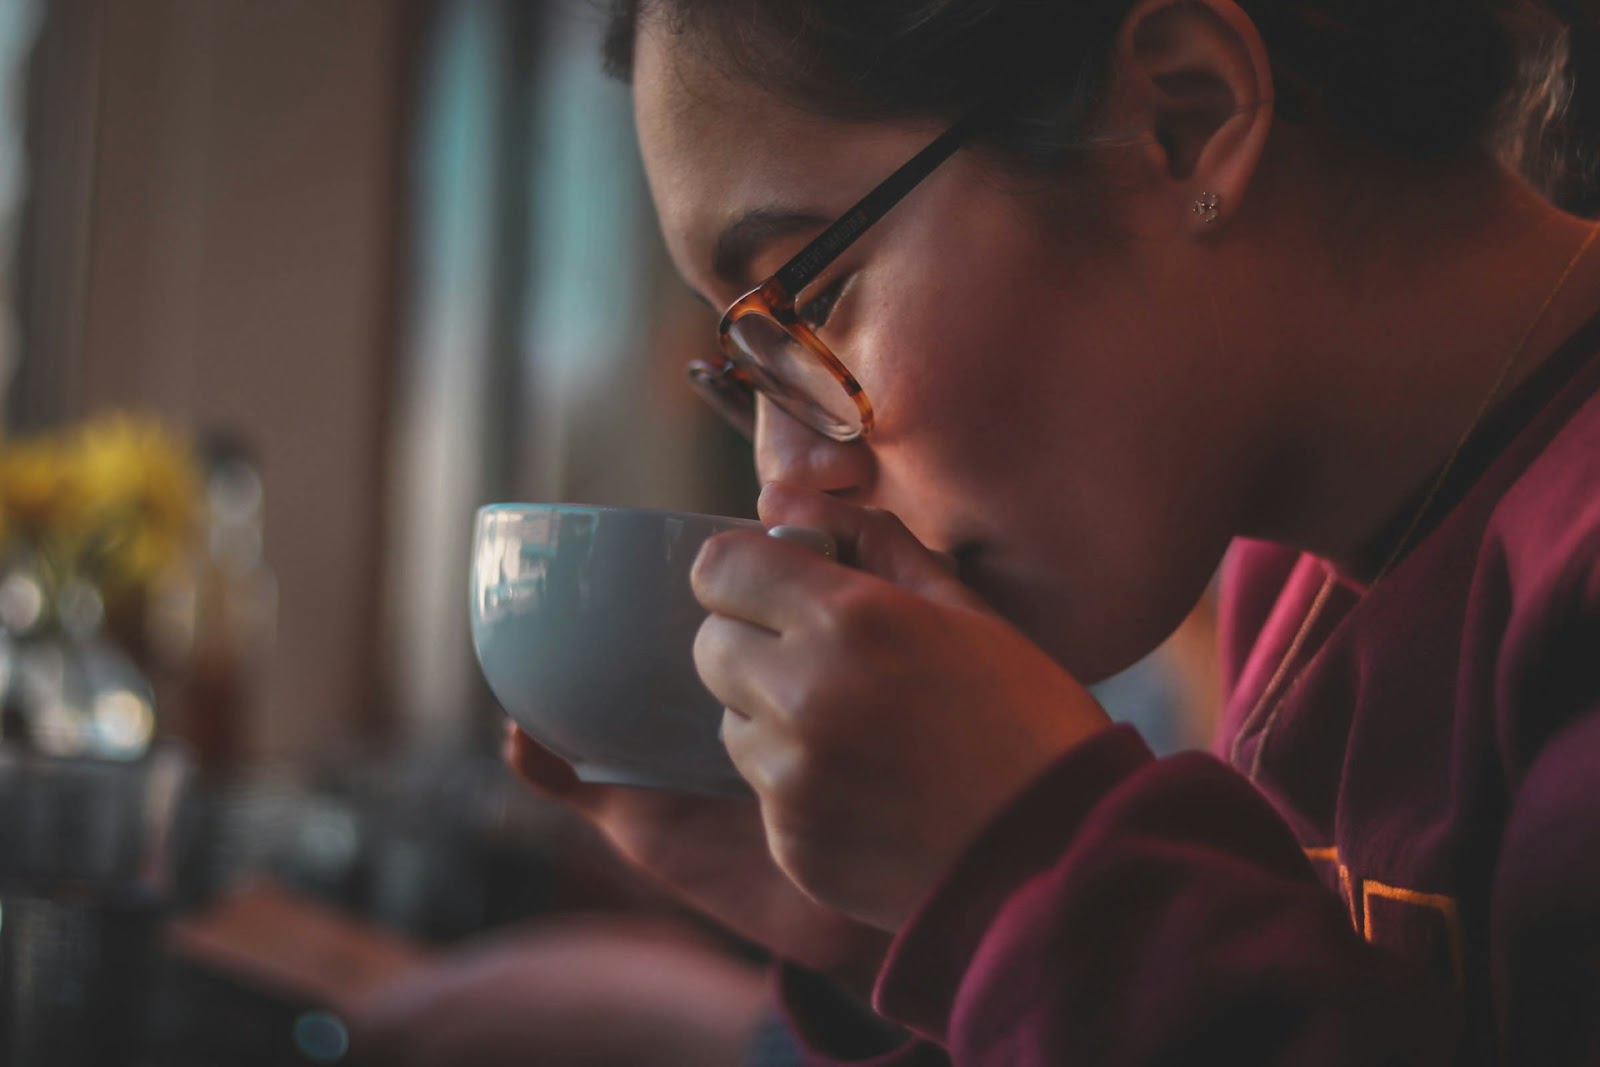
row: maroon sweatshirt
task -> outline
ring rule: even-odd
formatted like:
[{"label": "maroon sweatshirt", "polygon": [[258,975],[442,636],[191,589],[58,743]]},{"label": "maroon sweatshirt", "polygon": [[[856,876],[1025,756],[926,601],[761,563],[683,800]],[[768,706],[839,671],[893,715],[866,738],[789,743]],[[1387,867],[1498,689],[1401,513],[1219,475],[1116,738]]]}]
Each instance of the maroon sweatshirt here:
[{"label": "maroon sweatshirt", "polygon": [[1224,568],[1223,633],[1230,702],[1216,752],[1154,759],[1135,732],[1117,727],[1068,753],[989,825],[899,935],[879,979],[874,1007],[914,1035],[886,1053],[803,971],[780,971],[789,1019],[813,1061],[999,1067],[1174,1064],[1600,1064],[1600,354],[1597,318],[1512,394],[1470,442],[1410,553],[1370,592],[1341,578],[1302,658],[1303,669],[1274,713],[1252,713],[1328,573],[1326,562],[1263,543],[1238,542]]}]

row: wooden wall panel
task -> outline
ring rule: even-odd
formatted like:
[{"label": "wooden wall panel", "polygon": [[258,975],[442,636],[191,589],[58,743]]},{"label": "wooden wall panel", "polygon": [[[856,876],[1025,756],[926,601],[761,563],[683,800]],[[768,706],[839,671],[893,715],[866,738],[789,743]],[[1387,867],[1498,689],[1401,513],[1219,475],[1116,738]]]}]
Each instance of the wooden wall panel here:
[{"label": "wooden wall panel", "polygon": [[100,0],[103,69],[78,409],[129,407],[153,411],[189,428],[225,427],[244,433],[260,450],[267,491],[266,555],[281,579],[279,636],[264,709],[251,738],[254,751],[269,758],[302,756],[350,738],[371,721],[388,386],[398,274],[397,233],[402,193],[407,2],[391,0]]}]

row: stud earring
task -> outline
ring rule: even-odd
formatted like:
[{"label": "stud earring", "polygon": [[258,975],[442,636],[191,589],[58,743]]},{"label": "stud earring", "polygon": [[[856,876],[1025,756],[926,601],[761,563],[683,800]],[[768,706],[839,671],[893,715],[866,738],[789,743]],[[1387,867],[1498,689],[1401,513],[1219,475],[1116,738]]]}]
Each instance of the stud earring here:
[{"label": "stud earring", "polygon": [[1193,206],[1193,211],[1207,224],[1215,223],[1220,216],[1219,210],[1221,202],[1221,195],[1207,191],[1197,199]]}]

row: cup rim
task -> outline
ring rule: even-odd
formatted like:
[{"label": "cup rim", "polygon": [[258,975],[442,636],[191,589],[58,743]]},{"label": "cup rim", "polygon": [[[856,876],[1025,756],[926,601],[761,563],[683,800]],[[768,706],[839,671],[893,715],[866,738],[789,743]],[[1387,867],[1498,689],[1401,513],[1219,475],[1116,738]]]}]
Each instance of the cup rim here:
[{"label": "cup rim", "polygon": [[741,516],[733,516],[660,508],[557,502],[497,502],[479,506],[476,513],[481,517],[497,514],[523,514],[537,512],[558,512],[600,514],[609,513],[623,513],[647,517],[661,517],[704,520],[718,522],[730,522],[760,526],[760,520]]}]

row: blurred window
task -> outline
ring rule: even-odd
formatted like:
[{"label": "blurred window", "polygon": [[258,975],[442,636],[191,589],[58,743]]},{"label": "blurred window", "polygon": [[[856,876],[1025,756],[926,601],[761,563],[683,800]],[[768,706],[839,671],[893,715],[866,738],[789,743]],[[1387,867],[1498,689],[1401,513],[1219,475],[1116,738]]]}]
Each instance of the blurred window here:
[{"label": "blurred window", "polygon": [[4,412],[5,387],[14,375],[17,361],[16,286],[15,262],[19,224],[29,181],[24,141],[26,65],[41,14],[40,0],[7,0],[0,4],[0,412]]},{"label": "blurred window", "polygon": [[472,741],[497,730],[499,715],[477,675],[466,625],[466,576],[472,515],[479,504],[499,500],[558,500],[725,511],[751,507],[755,488],[742,447],[704,414],[680,376],[687,347],[707,343],[714,326],[670,271],[655,226],[635,142],[629,90],[604,76],[599,63],[600,6],[580,0],[531,5],[513,0],[437,0],[428,12],[422,39],[411,166],[410,269],[397,374],[387,532],[386,679],[402,731],[412,744],[434,746]]}]

